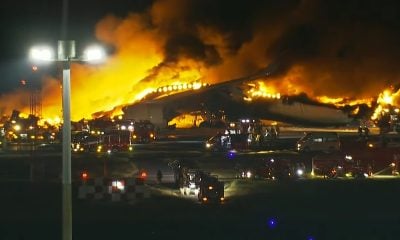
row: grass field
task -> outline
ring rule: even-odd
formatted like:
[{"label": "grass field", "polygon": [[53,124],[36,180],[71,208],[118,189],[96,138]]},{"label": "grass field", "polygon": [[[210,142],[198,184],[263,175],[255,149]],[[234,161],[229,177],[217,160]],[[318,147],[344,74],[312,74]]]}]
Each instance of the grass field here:
[{"label": "grass field", "polygon": [[[223,205],[202,205],[191,199],[183,198],[173,194],[163,195],[155,192],[151,198],[132,204],[123,202],[117,203],[94,201],[78,201],[75,197],[73,205],[74,239],[230,239],[399,239],[400,219],[399,192],[400,182],[396,180],[373,180],[353,181],[343,180],[313,180],[286,182],[246,181],[237,180],[229,183],[227,191],[231,193]],[[0,195],[0,239],[61,239],[61,189],[59,184],[15,182],[1,182],[1,186],[4,190]],[[277,223],[272,226],[267,223],[272,219]]]}]

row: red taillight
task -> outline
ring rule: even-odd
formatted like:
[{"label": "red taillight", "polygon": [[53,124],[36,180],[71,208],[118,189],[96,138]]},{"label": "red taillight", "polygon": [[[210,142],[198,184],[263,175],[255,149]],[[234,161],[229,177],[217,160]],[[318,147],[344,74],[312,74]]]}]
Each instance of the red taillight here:
[{"label": "red taillight", "polygon": [[142,172],[140,176],[143,178],[146,178],[147,177],[147,173],[146,172]]},{"label": "red taillight", "polygon": [[85,172],[83,172],[82,175],[81,175],[83,180],[86,180],[88,178],[88,174]]}]

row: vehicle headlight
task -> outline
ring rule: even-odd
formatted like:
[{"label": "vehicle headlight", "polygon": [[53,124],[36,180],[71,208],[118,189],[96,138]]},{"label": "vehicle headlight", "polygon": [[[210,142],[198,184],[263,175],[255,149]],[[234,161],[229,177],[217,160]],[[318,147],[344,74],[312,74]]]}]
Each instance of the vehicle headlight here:
[{"label": "vehicle headlight", "polygon": [[249,178],[251,178],[252,174],[250,171],[247,171],[246,173],[246,177]]},{"label": "vehicle headlight", "polygon": [[297,169],[297,174],[298,176],[302,176],[304,173],[305,172],[301,169]]},{"label": "vehicle headlight", "polygon": [[206,143],[206,148],[210,148],[211,146],[211,144],[210,143]]}]

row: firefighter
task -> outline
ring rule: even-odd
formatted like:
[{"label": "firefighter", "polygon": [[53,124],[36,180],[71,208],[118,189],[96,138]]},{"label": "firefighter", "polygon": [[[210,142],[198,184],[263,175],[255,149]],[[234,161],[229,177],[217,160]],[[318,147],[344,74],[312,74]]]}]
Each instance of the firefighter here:
[{"label": "firefighter", "polygon": [[358,129],[358,134],[360,139],[362,139],[363,135],[363,130],[362,126],[359,126]]},{"label": "firefighter", "polygon": [[364,131],[365,139],[368,139],[369,135],[369,128],[366,126],[364,126]]},{"label": "firefighter", "polygon": [[163,175],[160,169],[157,171],[157,180],[159,184],[161,184]]}]

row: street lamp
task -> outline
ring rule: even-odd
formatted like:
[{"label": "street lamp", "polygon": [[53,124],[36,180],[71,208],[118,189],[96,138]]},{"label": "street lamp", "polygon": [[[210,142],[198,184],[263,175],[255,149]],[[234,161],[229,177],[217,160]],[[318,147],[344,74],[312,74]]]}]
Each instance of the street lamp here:
[{"label": "street lamp", "polygon": [[30,52],[30,58],[37,61],[48,62],[59,62],[63,64],[62,99],[63,124],[62,135],[62,187],[63,191],[62,195],[63,215],[63,240],[72,240],[72,216],[71,171],[71,126],[70,103],[70,67],[71,61],[78,61],[99,62],[105,58],[105,51],[98,46],[92,46],[84,51],[84,55],[81,57],[76,57],[75,46],[75,41],[58,41],[57,58],[54,57],[54,53],[51,47],[41,46],[32,48]]}]

